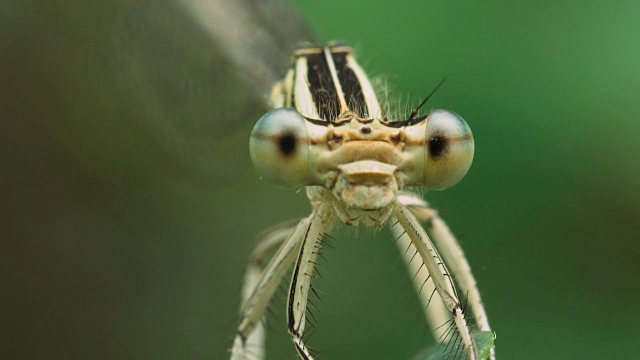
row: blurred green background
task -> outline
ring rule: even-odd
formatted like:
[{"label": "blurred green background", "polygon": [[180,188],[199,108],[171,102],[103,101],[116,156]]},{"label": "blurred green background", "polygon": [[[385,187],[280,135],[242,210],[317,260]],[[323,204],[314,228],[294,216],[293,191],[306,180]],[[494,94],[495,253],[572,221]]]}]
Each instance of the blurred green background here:
[{"label": "blurred green background", "polygon": [[[259,104],[263,92],[249,86],[226,87],[239,73],[228,64],[218,66],[204,31],[166,1],[85,1],[52,3],[3,0],[0,5],[0,358],[14,359],[225,359],[234,332],[243,269],[257,233],[269,226],[310,212],[303,190],[277,188],[258,178],[247,157],[248,133],[264,108]],[[634,1],[376,1],[296,1],[296,5],[320,39],[341,39],[355,44],[361,63],[371,76],[386,76],[394,93],[411,101],[427,94],[444,75],[448,80],[429,105],[456,110],[469,122],[476,140],[476,159],[468,176],[452,190],[425,193],[458,235],[476,275],[496,337],[496,351],[501,359],[634,359],[640,349],[639,309],[640,221],[640,2]],[[309,344],[327,359],[409,359],[426,345],[429,334],[402,263],[386,231],[340,230],[333,232],[337,241],[317,286],[323,293],[318,329]],[[296,358],[285,334],[283,304],[277,300],[268,349],[271,359]]]}]

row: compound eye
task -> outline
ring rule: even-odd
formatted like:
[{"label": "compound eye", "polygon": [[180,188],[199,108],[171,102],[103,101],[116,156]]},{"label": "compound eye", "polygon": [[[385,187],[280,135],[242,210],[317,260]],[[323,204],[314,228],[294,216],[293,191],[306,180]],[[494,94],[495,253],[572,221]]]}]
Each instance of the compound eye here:
[{"label": "compound eye", "polygon": [[470,168],[474,154],[474,142],[472,133],[466,122],[457,114],[451,111],[436,109],[431,112],[427,119],[426,130],[426,153],[424,173],[424,180],[425,186],[431,189],[444,189],[454,185],[464,177]]},{"label": "compound eye", "polygon": [[288,108],[280,108],[271,111],[262,116],[253,128],[250,139],[250,155],[255,168],[275,183],[286,185],[299,185],[304,184],[307,177],[309,162],[309,150],[307,130],[304,118],[295,110]]}]

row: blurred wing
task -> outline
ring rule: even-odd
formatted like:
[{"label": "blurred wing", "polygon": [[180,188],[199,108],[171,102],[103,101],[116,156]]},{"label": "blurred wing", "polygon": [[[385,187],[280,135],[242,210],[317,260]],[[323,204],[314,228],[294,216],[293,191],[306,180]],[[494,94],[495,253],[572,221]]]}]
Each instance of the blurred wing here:
[{"label": "blurred wing", "polygon": [[139,124],[160,143],[167,155],[174,158],[188,174],[208,182],[232,179],[248,165],[248,135],[253,124],[266,109],[266,100],[273,82],[281,77],[289,63],[289,56],[296,43],[313,40],[313,36],[298,14],[281,0],[164,0],[136,2],[121,8],[113,26],[112,41],[108,50],[110,66],[120,89],[128,100]]}]

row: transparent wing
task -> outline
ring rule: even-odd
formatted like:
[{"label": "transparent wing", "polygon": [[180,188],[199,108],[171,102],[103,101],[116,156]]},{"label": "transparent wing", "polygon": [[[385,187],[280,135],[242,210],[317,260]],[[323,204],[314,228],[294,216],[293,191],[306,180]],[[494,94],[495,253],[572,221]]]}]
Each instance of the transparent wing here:
[{"label": "transparent wing", "polygon": [[135,113],[138,126],[142,126],[180,166],[182,170],[197,178],[222,181],[233,178],[248,165],[247,137],[253,123],[266,109],[266,98],[274,81],[282,76],[288,63],[288,57],[296,42],[313,41],[313,36],[297,13],[280,0],[163,0],[159,1],[135,2],[120,7],[113,26],[111,43],[106,50],[109,65],[121,91]]}]

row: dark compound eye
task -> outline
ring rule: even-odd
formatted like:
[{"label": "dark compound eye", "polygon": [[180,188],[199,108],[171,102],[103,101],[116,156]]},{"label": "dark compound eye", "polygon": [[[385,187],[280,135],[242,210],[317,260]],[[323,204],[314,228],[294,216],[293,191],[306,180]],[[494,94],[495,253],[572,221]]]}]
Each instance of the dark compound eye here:
[{"label": "dark compound eye", "polygon": [[442,189],[452,186],[462,179],[471,166],[474,154],[474,140],[470,129],[465,121],[458,115],[452,112],[444,110],[434,110],[427,118],[425,138],[427,142],[426,147],[426,158],[424,170],[424,185],[432,189]]},{"label": "dark compound eye", "polygon": [[257,122],[251,134],[250,143],[250,154],[255,167],[263,174],[274,182],[287,185],[300,185],[305,184],[308,176],[309,156],[307,131],[305,119],[296,111],[288,108],[280,108],[267,113]]}]

